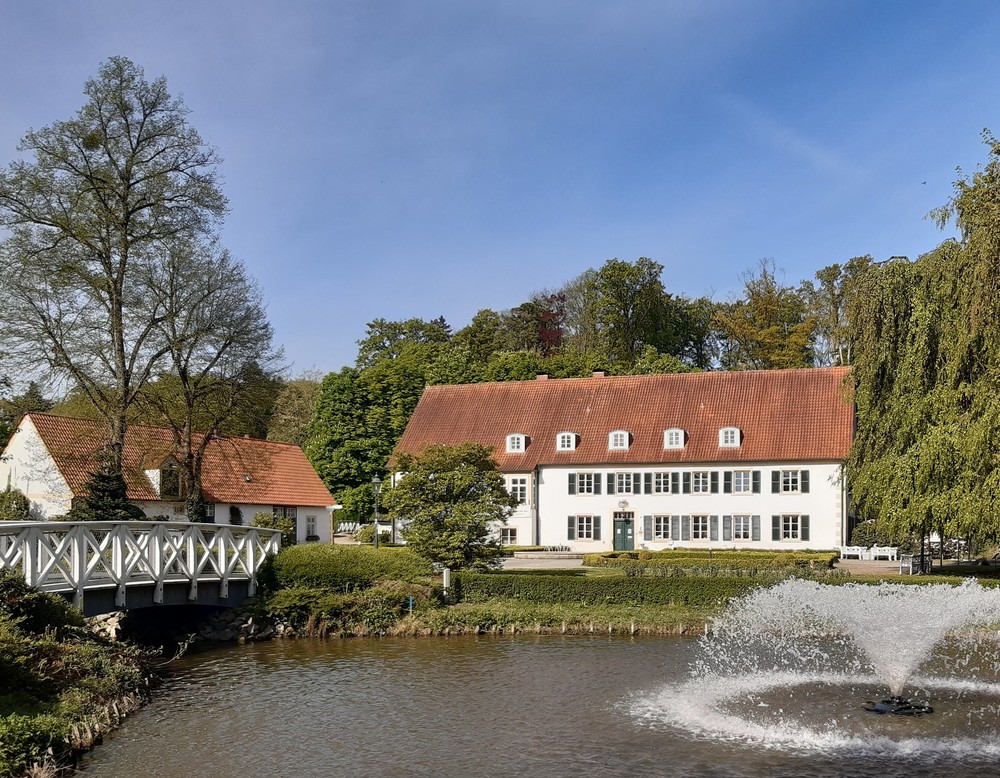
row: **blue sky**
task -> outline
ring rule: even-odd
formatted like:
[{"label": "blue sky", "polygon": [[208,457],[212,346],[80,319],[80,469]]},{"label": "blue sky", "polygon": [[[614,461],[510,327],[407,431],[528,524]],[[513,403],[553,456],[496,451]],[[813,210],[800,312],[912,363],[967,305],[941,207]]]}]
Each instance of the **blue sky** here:
[{"label": "blue sky", "polygon": [[726,300],[740,293],[740,275],[770,257],[792,285],[824,266],[861,254],[918,256],[948,236],[924,217],[949,199],[958,165],[970,172],[987,157],[979,135],[987,126],[1000,135],[1000,2],[737,0],[587,2],[583,0],[232,1],[4,0],[0,17],[0,164],[8,164],[24,131],[70,117],[83,103],[82,85],[110,55],[127,55],[185,99],[193,126],[222,154],[224,187],[231,204],[222,239],[258,280],[293,372],[335,370],[353,361],[368,320],[445,317],[458,330],[478,309],[515,307],[535,291],[553,289],[613,256],[629,261],[646,255],[661,263],[668,292]]}]

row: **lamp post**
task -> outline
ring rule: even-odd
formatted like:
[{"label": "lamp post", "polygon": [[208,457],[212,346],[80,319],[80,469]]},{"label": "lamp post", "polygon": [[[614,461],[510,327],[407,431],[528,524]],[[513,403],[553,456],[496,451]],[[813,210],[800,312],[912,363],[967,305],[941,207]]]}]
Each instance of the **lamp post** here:
[{"label": "lamp post", "polygon": [[377,475],[371,480],[374,502],[374,527],[375,531],[374,540],[374,546],[377,551],[379,547],[379,520],[378,499],[382,485],[381,479]]}]

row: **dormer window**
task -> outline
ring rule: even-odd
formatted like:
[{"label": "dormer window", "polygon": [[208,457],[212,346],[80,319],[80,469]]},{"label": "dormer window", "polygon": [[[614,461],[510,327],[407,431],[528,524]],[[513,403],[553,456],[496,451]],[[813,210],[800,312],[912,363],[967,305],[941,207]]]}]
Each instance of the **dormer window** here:
[{"label": "dormer window", "polygon": [[685,431],[680,428],[671,428],[664,431],[664,449],[683,449],[685,444]]},{"label": "dormer window", "polygon": [[161,499],[176,498],[182,498],[180,471],[179,463],[172,458],[164,462],[159,469],[159,493]]},{"label": "dormer window", "polygon": [[556,442],[556,449],[559,451],[572,451],[576,449],[577,437],[576,433],[572,432],[562,432],[557,435]]},{"label": "dormer window", "polygon": [[742,435],[741,430],[736,427],[727,427],[719,429],[719,447],[730,448],[736,448],[741,445]]},{"label": "dormer window", "polygon": [[618,430],[610,432],[608,446],[609,450],[627,450],[629,447],[629,442],[630,436],[628,432],[623,430]]},{"label": "dormer window", "polygon": [[509,434],[506,439],[506,449],[507,453],[523,453],[525,450],[527,442],[527,437],[523,434]]}]

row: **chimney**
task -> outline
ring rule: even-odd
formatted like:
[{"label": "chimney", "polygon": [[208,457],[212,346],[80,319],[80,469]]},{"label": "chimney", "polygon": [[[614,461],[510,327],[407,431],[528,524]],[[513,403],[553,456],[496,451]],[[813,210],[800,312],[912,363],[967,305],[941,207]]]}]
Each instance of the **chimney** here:
[{"label": "chimney", "polygon": [[592,371],[592,378],[600,378],[607,377],[608,373],[604,369],[600,369]]},{"label": "chimney", "polygon": [[549,380],[550,376],[548,374],[544,373],[538,373],[535,380],[540,381],[542,381]]}]

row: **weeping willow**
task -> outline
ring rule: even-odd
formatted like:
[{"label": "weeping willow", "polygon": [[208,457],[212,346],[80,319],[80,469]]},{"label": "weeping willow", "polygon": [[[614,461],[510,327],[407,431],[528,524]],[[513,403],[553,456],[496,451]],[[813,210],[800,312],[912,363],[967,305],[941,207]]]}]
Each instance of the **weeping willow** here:
[{"label": "weeping willow", "polygon": [[952,200],[933,215],[942,226],[955,220],[961,239],[947,241],[915,261],[896,259],[871,267],[862,277],[852,310],[855,359],[851,376],[857,411],[857,431],[847,465],[847,478],[859,519],[875,519],[881,528],[898,535],[940,532],[943,536],[992,540],[1000,536],[1000,142],[984,132],[990,151],[988,163],[969,176],[960,175]]}]

